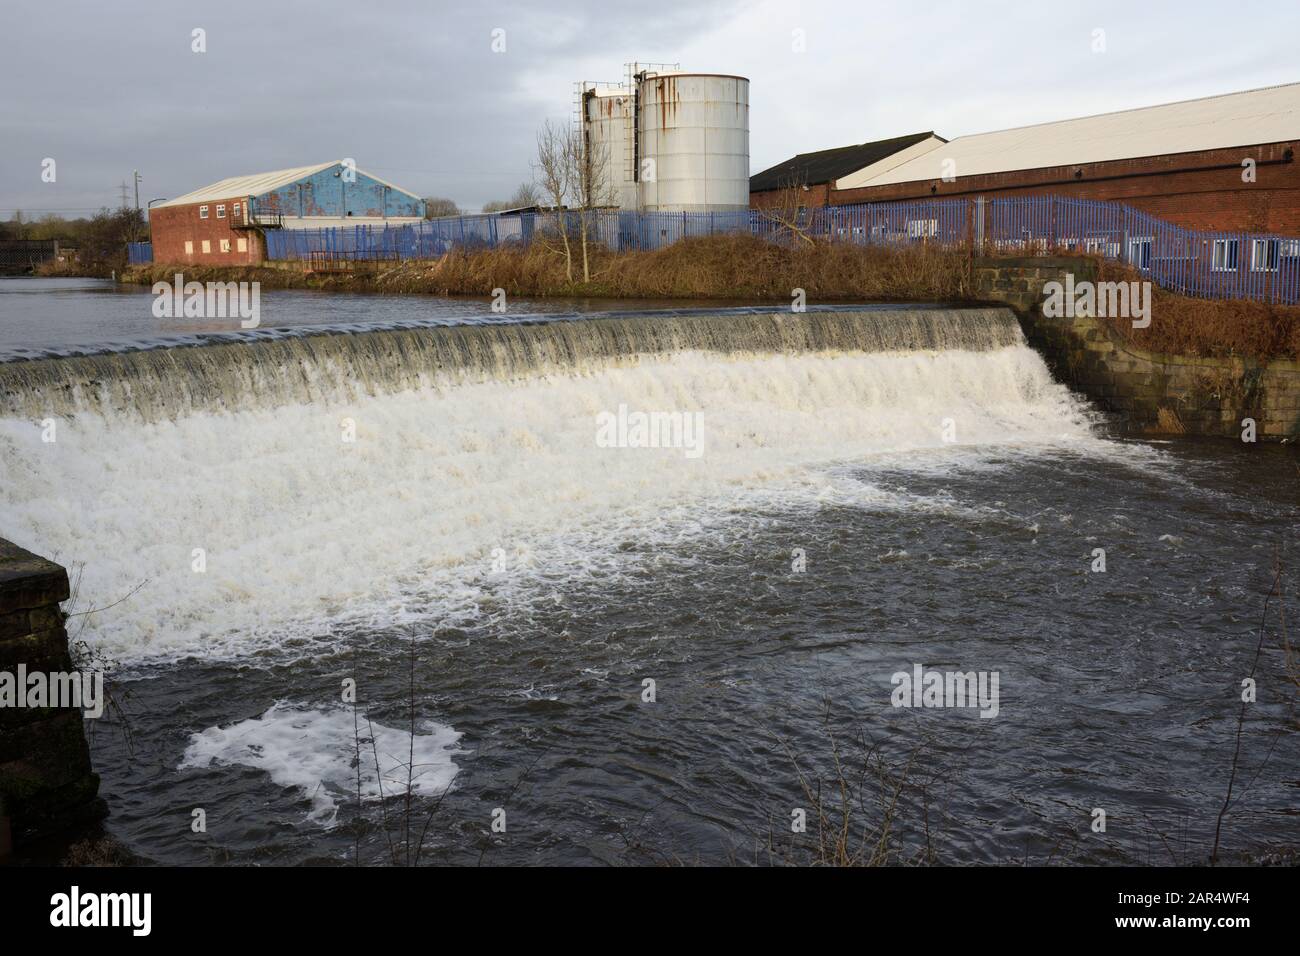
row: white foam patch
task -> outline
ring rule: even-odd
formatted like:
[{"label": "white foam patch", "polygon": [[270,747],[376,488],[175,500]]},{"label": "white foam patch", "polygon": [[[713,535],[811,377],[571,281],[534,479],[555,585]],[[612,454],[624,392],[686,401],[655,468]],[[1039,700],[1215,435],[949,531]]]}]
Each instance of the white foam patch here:
[{"label": "white foam patch", "polygon": [[262,715],[224,727],[218,726],[193,734],[178,769],[194,769],[215,766],[247,766],[266,772],[276,785],[301,790],[313,803],[309,819],[328,827],[336,823],[339,800],[356,800],[358,739],[360,748],[360,790],[363,801],[407,792],[409,765],[413,768],[408,782],[413,793],[434,798],[449,789],[458,771],[453,759],[461,734],[444,725],[423,721],[414,737],[406,731],[368,723],[363,713],[356,718],[349,707],[323,711],[277,703]]},{"label": "white foam patch", "polygon": [[[1125,447],[1093,436],[1091,410],[1052,379],[1038,353],[1018,345],[997,351],[727,357],[697,353],[564,375],[372,396],[350,404],[258,408],[253,395],[246,410],[153,423],[85,415],[58,422],[57,442],[44,444],[37,422],[0,419],[0,534],[68,566],[79,582],[73,611],[108,607],[83,619],[82,638],[121,663],[192,656],[228,658],[309,641],[313,655],[329,651],[341,625],[386,627],[411,621],[454,623],[486,615],[503,593],[537,587],[549,593],[576,579],[621,573],[629,541],[680,545],[727,517],[844,504],[866,508],[929,507],[913,498],[875,487],[860,478],[863,465],[948,472],[1020,455],[1116,456]],[[680,449],[598,448],[596,415],[623,405],[634,411],[701,412],[704,454],[691,459]],[[355,422],[356,441],[342,441],[347,418]]]}]

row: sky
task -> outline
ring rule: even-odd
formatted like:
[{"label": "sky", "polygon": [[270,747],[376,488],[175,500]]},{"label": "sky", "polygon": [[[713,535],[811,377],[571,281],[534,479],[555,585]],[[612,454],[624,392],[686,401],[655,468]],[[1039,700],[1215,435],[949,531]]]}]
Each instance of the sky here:
[{"label": "sky", "polygon": [[[353,157],[358,167],[424,196],[446,196],[468,211],[508,196],[531,176],[536,130],[545,120],[572,117],[576,80],[620,80],[626,62],[679,62],[684,69],[749,77],[752,173],[799,153],[928,130],[954,136],[1300,80],[1300,2],[998,0],[869,2],[865,0],[656,0],[654,4],[552,0],[459,2],[388,0],[206,0],[0,0],[0,52],[8,79],[0,107],[0,217],[78,216],[121,203],[121,184],[140,172],[140,203],[172,197],[226,177]],[[203,30],[205,52],[195,52],[194,30]]]}]

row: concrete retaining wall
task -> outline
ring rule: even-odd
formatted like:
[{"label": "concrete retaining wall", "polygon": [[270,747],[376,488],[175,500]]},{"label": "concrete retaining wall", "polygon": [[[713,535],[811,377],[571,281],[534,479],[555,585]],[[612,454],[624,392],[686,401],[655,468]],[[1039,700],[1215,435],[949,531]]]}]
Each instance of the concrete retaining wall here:
[{"label": "concrete retaining wall", "polygon": [[[5,851],[6,831],[10,832],[15,845],[103,814],[103,804],[97,797],[100,779],[92,771],[81,711],[74,708],[31,708],[0,705],[0,855]],[[69,672],[72,668],[68,639],[60,604],[70,596],[66,569],[0,539],[0,671],[16,675],[20,664],[29,672]]]},{"label": "concrete retaining wall", "polygon": [[1115,415],[1130,431],[1152,434],[1187,434],[1241,438],[1244,418],[1254,419],[1259,440],[1300,439],[1300,362],[1282,360],[1265,363],[1238,357],[1214,358],[1168,355],[1144,351],[1127,343],[1101,320],[1087,317],[1048,318],[1043,315],[1044,283],[1063,280],[1071,272],[1076,281],[1097,281],[1094,261],[1074,257],[979,258],[973,265],[974,287],[980,300],[1007,304],[1016,311],[1030,344],[1042,353],[1056,377]]}]

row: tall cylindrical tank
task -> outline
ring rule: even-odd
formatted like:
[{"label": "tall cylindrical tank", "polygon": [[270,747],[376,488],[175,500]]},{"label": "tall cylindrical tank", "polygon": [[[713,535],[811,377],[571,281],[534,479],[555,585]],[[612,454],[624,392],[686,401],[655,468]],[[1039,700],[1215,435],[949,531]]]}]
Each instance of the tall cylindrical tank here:
[{"label": "tall cylindrical tank", "polygon": [[636,208],[637,198],[636,185],[632,174],[633,154],[632,93],[621,86],[598,86],[583,93],[584,128],[586,140],[584,145],[599,171],[594,177],[604,195],[597,196],[597,205],[614,205],[626,209]]},{"label": "tall cylindrical tank", "polygon": [[639,208],[649,211],[723,211],[749,208],[749,80],[740,76],[684,72],[642,73],[637,78],[637,182]]}]

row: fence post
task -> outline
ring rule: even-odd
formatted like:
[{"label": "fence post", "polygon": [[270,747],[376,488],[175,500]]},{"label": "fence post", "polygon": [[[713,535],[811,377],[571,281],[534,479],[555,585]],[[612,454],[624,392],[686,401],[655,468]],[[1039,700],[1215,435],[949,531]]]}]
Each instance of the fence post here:
[{"label": "fence post", "polygon": [[976,251],[982,253],[984,246],[985,220],[985,198],[981,195],[974,200],[975,204],[974,238]]}]

